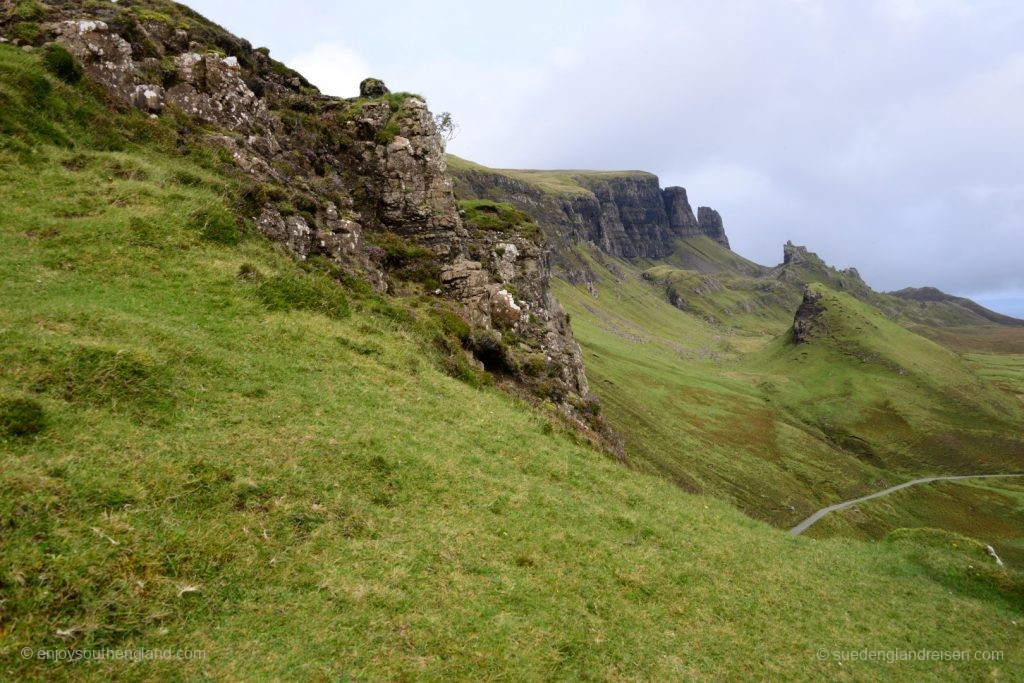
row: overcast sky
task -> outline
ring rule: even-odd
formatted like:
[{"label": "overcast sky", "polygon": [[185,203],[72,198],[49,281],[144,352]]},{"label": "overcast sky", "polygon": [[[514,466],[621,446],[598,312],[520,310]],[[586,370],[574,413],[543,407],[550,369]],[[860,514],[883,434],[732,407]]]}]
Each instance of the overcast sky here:
[{"label": "overcast sky", "polygon": [[657,173],[664,184],[686,186],[693,202],[720,210],[734,250],[765,265],[778,263],[786,240],[804,244],[838,267],[856,266],[871,286],[881,290],[927,285],[973,297],[1003,312],[1024,316],[1024,1],[1007,0],[680,0],[662,2],[522,0],[514,2],[366,2],[218,0],[188,0],[188,4],[297,69],[328,93],[352,96],[364,75],[381,76],[392,89],[423,93],[434,111],[450,110],[462,129],[448,150],[491,167],[641,169]]}]

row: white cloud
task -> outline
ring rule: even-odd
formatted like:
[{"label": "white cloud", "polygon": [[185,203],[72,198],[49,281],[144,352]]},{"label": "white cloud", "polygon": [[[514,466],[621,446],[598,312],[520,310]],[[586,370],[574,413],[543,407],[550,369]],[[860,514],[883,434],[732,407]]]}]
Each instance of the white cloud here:
[{"label": "white cloud", "polygon": [[359,84],[364,78],[374,75],[367,61],[353,50],[337,43],[320,43],[298,54],[287,61],[288,66],[296,70],[326,94],[343,97],[353,97],[359,95]]}]

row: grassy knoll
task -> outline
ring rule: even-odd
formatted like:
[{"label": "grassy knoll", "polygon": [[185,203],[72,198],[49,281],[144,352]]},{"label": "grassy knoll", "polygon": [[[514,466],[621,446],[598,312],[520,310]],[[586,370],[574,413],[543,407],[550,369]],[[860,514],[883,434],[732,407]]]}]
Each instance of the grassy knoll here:
[{"label": "grassy knoll", "polygon": [[[448,377],[432,354],[426,302],[384,302],[344,288],[248,232],[242,220],[230,240],[195,217],[205,210],[234,215],[235,180],[198,152],[180,155],[163,125],[113,113],[83,85],[69,86],[44,73],[35,56],[0,45],[0,94],[4,99],[0,173],[4,212],[0,220],[0,380],[6,421],[44,416],[38,428],[3,432],[0,448],[0,677],[13,680],[490,679],[824,679],[1016,678],[1024,675],[1019,573],[990,568],[980,547],[960,537],[901,535],[883,544],[793,539],[712,498],[689,496],[660,478],[628,471],[512,397]],[[21,658],[21,648],[204,648],[204,662],[44,662]],[[840,663],[817,658],[817,649],[1003,650],[1002,662]],[[714,333],[688,321],[679,327],[715,345]],[[714,390],[754,399],[739,379]],[[82,116],[54,123],[63,107],[74,107]]]}]

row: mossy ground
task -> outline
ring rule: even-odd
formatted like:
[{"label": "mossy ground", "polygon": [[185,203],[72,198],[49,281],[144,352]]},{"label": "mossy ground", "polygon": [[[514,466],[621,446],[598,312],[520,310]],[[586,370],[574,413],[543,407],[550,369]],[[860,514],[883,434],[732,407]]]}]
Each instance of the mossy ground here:
[{"label": "mossy ground", "polygon": [[528,236],[536,236],[540,234],[539,229],[529,216],[510,204],[483,199],[460,200],[459,206],[464,215],[464,221],[469,228],[481,231],[494,231],[508,233],[516,233]]},{"label": "mossy ground", "polygon": [[[4,209],[0,225],[0,395],[39,402],[48,423],[33,439],[0,442],[0,670],[4,679],[86,680],[406,679],[823,679],[1019,678],[1024,672],[1019,573],[973,569],[986,558],[954,537],[902,538],[883,544],[791,538],[713,498],[689,496],[661,478],[628,471],[524,404],[496,390],[475,388],[442,372],[421,313],[429,301],[384,302],[353,288],[343,293],[349,312],[304,305],[268,305],[259,284],[287,277],[326,286],[329,273],[299,267],[285,252],[246,232],[235,245],[205,238],[192,218],[199,207],[232,206],[236,180],[200,154],[178,155],[163,126],[112,112],[86,88],[58,83],[32,56],[0,45],[0,91],[5,98],[0,165]],[[21,658],[21,648],[202,648],[203,662],[46,662]],[[1000,662],[843,663],[817,659],[819,648],[1002,650]],[[24,101],[43,79],[52,93],[19,110],[6,106]],[[296,295],[285,301],[310,302],[306,287]],[[85,118],[58,118],[69,106]]]}]

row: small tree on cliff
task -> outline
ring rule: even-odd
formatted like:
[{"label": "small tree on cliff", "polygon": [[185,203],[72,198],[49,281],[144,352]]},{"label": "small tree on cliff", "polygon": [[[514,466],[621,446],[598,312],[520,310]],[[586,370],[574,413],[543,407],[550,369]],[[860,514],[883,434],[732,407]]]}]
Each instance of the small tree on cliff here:
[{"label": "small tree on cliff", "polygon": [[435,123],[438,131],[445,141],[450,141],[457,136],[460,126],[453,118],[450,112],[445,111],[435,115]]}]

